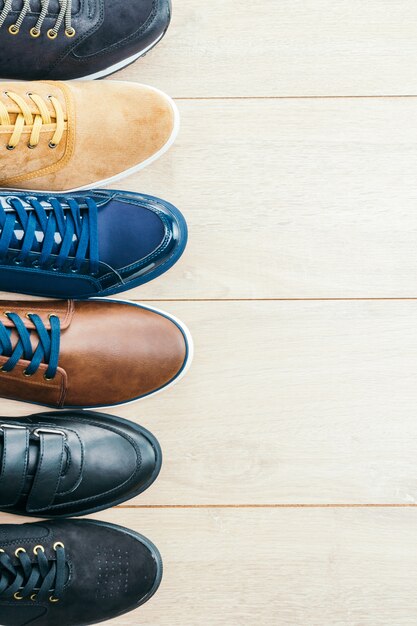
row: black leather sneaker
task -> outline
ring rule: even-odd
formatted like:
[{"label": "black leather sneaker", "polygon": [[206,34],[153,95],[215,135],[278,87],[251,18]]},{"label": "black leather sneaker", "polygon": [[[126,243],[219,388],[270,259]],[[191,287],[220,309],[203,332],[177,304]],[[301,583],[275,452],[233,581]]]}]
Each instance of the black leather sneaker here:
[{"label": "black leather sneaker", "polygon": [[144,55],[159,42],[167,30],[171,15],[171,0],[2,0],[0,12],[0,78],[35,80],[42,79],[64,80],[80,78],[97,79],[117,71]]},{"label": "black leather sneaker", "polygon": [[147,489],[155,480],[160,470],[162,457],[160,447],[154,436],[142,427],[123,419],[105,414],[80,411],[66,411],[38,414],[27,417],[12,419],[0,418],[0,510],[20,515],[30,515],[40,517],[58,517],[83,515],[114,506],[135,496]]},{"label": "black leather sneaker", "polygon": [[143,604],[156,592],[162,577],[162,560],[156,547],[146,538],[128,529],[108,523],[86,520],[68,520],[16,525],[0,524],[0,622],[2,626],[84,626],[111,619]]}]

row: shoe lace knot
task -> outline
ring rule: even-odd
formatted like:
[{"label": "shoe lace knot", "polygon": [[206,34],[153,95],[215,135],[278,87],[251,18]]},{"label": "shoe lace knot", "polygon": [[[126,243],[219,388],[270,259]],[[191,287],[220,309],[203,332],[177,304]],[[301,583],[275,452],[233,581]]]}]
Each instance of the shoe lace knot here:
[{"label": "shoe lace knot", "polygon": [[10,261],[16,265],[27,264],[49,270],[79,272],[86,261],[89,265],[90,275],[97,274],[99,267],[98,231],[97,218],[97,206],[93,199],[86,197],[79,203],[75,198],[53,197],[44,198],[32,197],[22,198],[11,196],[5,199],[6,206],[0,205],[0,262]]},{"label": "shoe lace knot", "polygon": [[[8,311],[4,313],[12,323],[11,328],[0,322],[0,356],[9,357],[7,361],[0,366],[0,370],[4,372],[11,372],[22,358],[29,362],[24,371],[24,375],[29,377],[35,374],[42,363],[49,365],[44,374],[46,381],[54,378],[57,372],[60,347],[60,334],[61,330],[59,317],[53,314],[49,316],[49,324],[50,328],[46,328],[45,324],[39,315],[28,312],[27,317],[33,325],[33,330],[26,327],[25,323],[19,314]],[[38,339],[37,347],[33,347],[31,339],[36,332]]]},{"label": "shoe lace knot", "polygon": [[29,598],[33,601],[43,601],[49,599],[50,602],[58,602],[61,598],[64,590],[67,568],[66,564],[67,560],[64,543],[60,542],[55,542],[51,556],[47,557],[45,548],[41,545],[37,545],[33,549],[32,559],[24,547],[20,547],[15,550],[13,557],[0,548],[0,597],[4,599],[8,598],[18,600]]},{"label": "shoe lace knot", "polygon": [[6,146],[8,150],[14,150],[19,143],[24,133],[30,132],[30,137],[26,147],[33,149],[37,147],[40,141],[42,129],[52,132],[52,136],[48,144],[51,149],[56,148],[60,143],[63,138],[67,125],[67,117],[59,100],[55,97],[51,95],[47,98],[52,106],[52,111],[48,106],[45,98],[35,93],[28,93],[27,95],[31,102],[31,105],[35,104],[37,110],[34,112],[28,102],[20,95],[12,91],[8,91],[3,94],[8,100],[9,108],[0,99],[0,128],[5,128],[10,127],[11,135],[7,145]]},{"label": "shoe lace knot", "polygon": [[[65,24],[65,35],[69,38],[75,37],[76,32],[72,25],[72,17],[71,13],[72,7],[72,0],[59,0],[59,11],[54,26],[47,31],[47,35],[49,39],[53,40],[57,38],[60,29],[63,23]],[[41,29],[46,17],[50,15],[49,10],[50,0],[41,0],[40,10],[37,22],[30,30],[30,34],[33,38],[37,38],[41,36]],[[16,35],[19,33],[24,20],[29,12],[31,12],[31,0],[23,0],[22,8],[18,17],[14,24],[10,25],[8,30],[11,35]],[[0,27],[2,26],[12,10],[13,0],[4,0],[4,5],[0,15]]]}]

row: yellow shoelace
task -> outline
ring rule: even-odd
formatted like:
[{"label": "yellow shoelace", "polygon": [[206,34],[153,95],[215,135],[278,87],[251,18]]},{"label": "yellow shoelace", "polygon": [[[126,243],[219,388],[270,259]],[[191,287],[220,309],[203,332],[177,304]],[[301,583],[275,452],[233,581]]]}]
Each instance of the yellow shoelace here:
[{"label": "yellow shoelace", "polygon": [[14,125],[10,118],[10,114],[5,105],[0,100],[0,128],[10,126],[14,128],[6,149],[12,150],[18,145],[24,131],[31,129],[30,138],[28,144],[28,148],[35,148],[39,143],[43,125],[54,125],[57,127],[51,129],[54,133],[49,143],[49,147],[53,148],[57,147],[61,140],[66,129],[66,117],[61,104],[58,99],[52,96],[48,97],[54,108],[54,113],[51,115],[43,98],[37,94],[31,93],[27,95],[36,105],[39,112],[33,113],[28,105],[23,98],[14,92],[9,91],[4,93],[17,105],[20,110],[17,115]]},{"label": "yellow shoelace", "polygon": [[[65,22],[65,35],[71,38],[75,36],[75,30],[71,24],[72,15],[71,14],[72,0],[59,0],[60,8],[54,27],[47,31],[47,35],[49,39],[56,39],[59,30],[63,22]],[[30,35],[35,38],[40,37],[42,26],[49,12],[49,6],[50,0],[41,0],[41,9],[38,20],[35,25],[30,31]],[[31,7],[30,0],[23,0],[23,5],[21,11],[15,23],[9,26],[9,33],[12,35],[17,35],[27,14],[31,12]],[[13,0],[4,0],[4,6],[0,14],[0,28],[6,19],[13,9]]]}]

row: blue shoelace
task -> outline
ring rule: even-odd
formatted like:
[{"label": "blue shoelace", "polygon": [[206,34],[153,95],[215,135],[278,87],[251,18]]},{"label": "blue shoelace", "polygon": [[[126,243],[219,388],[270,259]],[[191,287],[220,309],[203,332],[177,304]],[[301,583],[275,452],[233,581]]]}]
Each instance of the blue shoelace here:
[{"label": "blue shoelace", "polygon": [[84,198],[85,206],[81,207],[74,198],[66,198],[62,200],[52,197],[41,201],[37,198],[28,196],[24,200],[31,206],[27,207],[18,197],[9,196],[6,200],[11,209],[6,209],[0,205],[0,262],[4,262],[12,251],[17,253],[13,258],[15,265],[21,265],[28,261],[29,254],[36,252],[39,256],[32,264],[33,266],[60,271],[71,261],[71,271],[78,272],[85,261],[89,260],[89,270],[92,275],[97,274],[99,266],[97,208],[93,198]]},{"label": "blue shoelace", "polygon": [[[8,361],[0,367],[3,372],[8,372],[12,371],[20,359],[24,359],[30,362],[24,373],[27,376],[31,376],[36,373],[41,363],[47,363],[48,367],[44,375],[45,379],[51,379],[55,377],[57,371],[60,347],[60,321],[58,317],[54,315],[49,316],[50,330],[46,328],[44,323],[40,317],[36,314],[28,313],[27,316],[33,324],[39,339],[36,349],[33,349],[31,341],[31,330],[25,327],[24,323],[20,316],[16,313],[10,312],[6,312],[7,317],[14,323],[14,329],[6,327],[0,321],[0,354],[6,357],[10,357]],[[18,341],[14,348],[12,344],[11,337],[13,329],[18,333]]]},{"label": "blue shoelace", "polygon": [[54,545],[55,558],[48,560],[43,546],[39,545],[34,548],[35,559],[34,563],[24,548],[17,548],[14,553],[19,563],[15,565],[11,558],[3,549],[0,553],[0,598],[20,600],[29,598],[34,601],[42,601],[47,599],[51,602],[57,602],[61,597],[65,586],[66,570],[66,557],[64,544],[57,541]]}]

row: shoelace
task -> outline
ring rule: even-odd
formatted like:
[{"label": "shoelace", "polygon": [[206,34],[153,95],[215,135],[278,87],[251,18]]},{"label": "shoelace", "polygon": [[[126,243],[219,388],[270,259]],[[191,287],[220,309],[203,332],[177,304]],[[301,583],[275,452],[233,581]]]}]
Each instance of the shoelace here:
[{"label": "shoelace", "polygon": [[33,550],[36,560],[33,562],[24,548],[18,547],[14,554],[19,563],[15,564],[12,559],[4,550],[0,548],[0,597],[4,599],[11,598],[22,600],[29,597],[34,601],[42,601],[47,599],[51,602],[58,602],[62,596],[65,584],[66,572],[66,558],[65,547],[62,542],[56,542],[53,547],[56,555],[55,559],[47,559],[45,552],[45,548],[40,545],[35,546]]},{"label": "shoelace", "polygon": [[[35,251],[41,252],[39,258],[31,264],[42,268],[53,263],[51,269],[59,271],[70,261],[71,272],[77,272],[88,258],[91,275],[97,274],[99,263],[97,213],[97,206],[92,198],[85,198],[85,206],[81,207],[74,198],[60,200],[52,197],[45,201],[32,197],[24,198],[30,208],[24,206],[18,197],[10,197],[6,200],[12,210],[7,210],[0,205],[0,263],[10,256],[11,251],[19,250],[14,259],[15,264],[20,265],[27,261],[29,254]],[[20,239],[16,238],[16,232],[24,232]]]},{"label": "shoelace", "polygon": [[[19,315],[8,310],[4,314],[13,322],[14,328],[9,328],[0,322],[0,354],[10,359],[0,367],[1,372],[11,372],[22,358],[30,362],[23,374],[29,377],[36,373],[42,363],[49,364],[43,378],[47,380],[53,379],[57,373],[60,347],[60,318],[54,315],[49,315],[50,330],[46,328],[44,323],[38,314],[27,313],[28,318],[32,322],[39,339],[37,347],[33,349],[31,341],[31,330],[27,328]],[[14,348],[11,339],[13,329],[18,333],[18,340]]]},{"label": "shoelace", "polygon": [[61,104],[58,99],[53,96],[48,97],[54,109],[54,113],[51,115],[46,103],[42,97],[34,93],[27,93],[28,97],[35,103],[38,109],[37,114],[32,112],[27,102],[19,95],[13,92],[9,91],[3,93],[18,106],[19,110],[15,121],[13,125],[9,112],[4,103],[0,101],[0,126],[10,127],[14,126],[12,134],[6,148],[11,151],[18,145],[25,127],[32,130],[28,144],[28,148],[34,149],[38,144],[43,126],[52,126],[53,136],[49,143],[49,148],[56,148],[62,139],[66,126],[67,119]]},{"label": "shoelace", "polygon": [[[54,27],[47,31],[47,35],[49,39],[56,39],[60,28],[63,22],[65,22],[65,35],[70,38],[74,37],[76,33],[75,29],[71,26],[71,16],[72,0],[59,0],[60,8]],[[31,37],[38,38],[41,34],[41,30],[44,20],[48,15],[50,0],[41,0],[41,11],[35,26],[30,31]],[[10,26],[8,30],[11,35],[17,35],[27,14],[31,11],[31,7],[30,0],[22,0],[23,4],[21,11],[18,18],[15,23]],[[0,27],[2,26],[12,9],[13,0],[4,0],[4,6],[0,15]]]}]

